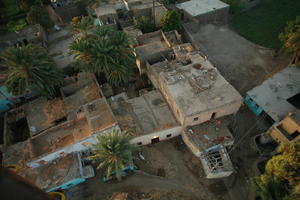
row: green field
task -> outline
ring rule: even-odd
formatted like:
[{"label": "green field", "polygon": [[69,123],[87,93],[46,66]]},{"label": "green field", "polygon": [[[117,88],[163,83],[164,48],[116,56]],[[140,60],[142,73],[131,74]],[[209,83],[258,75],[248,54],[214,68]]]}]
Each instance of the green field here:
[{"label": "green field", "polygon": [[278,34],[283,31],[286,25],[287,21],[293,20],[300,15],[300,0],[261,0],[261,3],[257,6],[247,11],[240,14],[234,16],[231,22],[234,27],[239,34],[243,36],[247,39],[262,46],[280,50],[281,44],[278,38]]}]

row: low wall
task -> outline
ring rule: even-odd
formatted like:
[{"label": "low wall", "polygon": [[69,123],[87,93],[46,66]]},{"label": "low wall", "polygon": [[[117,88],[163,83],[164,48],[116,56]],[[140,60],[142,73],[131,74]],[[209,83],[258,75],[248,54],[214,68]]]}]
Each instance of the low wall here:
[{"label": "low wall", "polygon": [[[203,123],[210,120],[214,112],[214,117],[215,119],[220,118],[224,116],[234,114],[238,111],[242,104],[242,99],[239,101],[233,102],[218,108],[213,109],[206,111],[200,113],[192,116],[187,116],[185,119],[184,126],[191,126]],[[196,118],[197,118],[197,120],[193,120]]]}]

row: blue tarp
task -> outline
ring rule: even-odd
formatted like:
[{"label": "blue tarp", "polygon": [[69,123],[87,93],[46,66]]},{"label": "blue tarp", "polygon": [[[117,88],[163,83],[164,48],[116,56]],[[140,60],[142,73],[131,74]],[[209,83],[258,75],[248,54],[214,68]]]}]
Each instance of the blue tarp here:
[{"label": "blue tarp", "polygon": [[8,91],[6,86],[1,86],[0,88],[0,92],[2,95],[4,97],[8,99],[13,97]]}]

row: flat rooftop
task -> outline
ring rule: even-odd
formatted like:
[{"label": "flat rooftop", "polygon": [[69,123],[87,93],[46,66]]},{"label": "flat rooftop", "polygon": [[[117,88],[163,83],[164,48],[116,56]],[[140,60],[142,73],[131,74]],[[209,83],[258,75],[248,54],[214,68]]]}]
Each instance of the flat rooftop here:
[{"label": "flat rooftop", "polygon": [[229,146],[233,145],[234,139],[234,138],[231,133],[228,129],[226,125],[220,120],[215,120],[217,121],[207,122],[197,125],[191,127],[187,127],[184,133],[192,144],[196,147],[198,147],[200,151],[203,151],[208,149],[213,146],[220,144],[221,144],[225,146]]},{"label": "flat rooftop", "polygon": [[[288,112],[294,112],[300,109],[295,106],[296,105],[291,104],[288,100],[295,95],[299,96],[300,90],[300,69],[294,66],[290,66],[275,74],[269,78],[260,85],[247,92],[247,95],[251,97],[251,99],[255,101],[255,103],[261,107],[271,118],[277,122],[283,119],[283,117],[287,115]],[[300,103],[299,97],[295,97],[295,103],[299,105]]]},{"label": "flat rooftop", "polygon": [[115,8],[114,5],[108,4],[103,4],[105,5],[101,5],[97,8],[95,8],[95,12],[98,17],[101,16],[112,15],[116,15],[117,13]]},{"label": "flat rooftop", "polygon": [[196,114],[221,107],[236,102],[242,102],[242,98],[235,88],[224,79],[216,68],[206,59],[197,52],[189,52],[189,63],[182,63],[175,60],[159,62],[149,66],[147,73],[150,73],[164,85],[170,96],[186,116],[190,116]]},{"label": "flat rooftop", "polygon": [[221,9],[225,8],[229,8],[229,5],[219,0],[191,0],[182,3],[176,4],[176,7],[185,11],[192,16],[196,16],[205,14],[211,12]]},{"label": "flat rooftop", "polygon": [[82,177],[82,170],[79,156],[76,154],[69,154],[65,156],[60,158],[59,158],[52,162],[37,168],[30,168],[24,169],[20,171],[20,175],[29,180],[33,183],[40,188],[45,191],[52,189],[70,181]]},{"label": "flat rooftop", "polygon": [[113,101],[111,99],[110,103],[119,125],[122,130],[126,130],[135,136],[146,134],[156,131],[173,127],[178,125],[168,105],[159,91],[154,90],[141,95],[141,96],[130,99],[119,97],[115,97]]},{"label": "flat rooftop", "polygon": [[105,98],[101,98],[93,101],[83,106],[83,109],[90,128],[93,131],[97,131],[105,129],[112,126],[116,124],[116,120],[112,111],[110,107]]},{"label": "flat rooftop", "polygon": [[123,29],[123,33],[124,32],[130,36],[134,39],[135,39],[139,36],[143,34],[142,33],[141,30],[137,28],[133,25],[133,26],[124,27]]},{"label": "flat rooftop", "polygon": [[57,121],[63,118],[67,115],[65,111],[63,99],[59,99],[47,100],[48,99],[42,97],[34,100],[25,105],[25,114],[27,119],[28,127],[29,127],[31,136],[33,136],[50,127],[56,125],[56,121]]},{"label": "flat rooftop", "polygon": [[6,148],[4,153],[3,154],[3,165],[13,165],[11,164],[17,165],[21,167],[25,167],[26,165],[26,161],[30,159],[31,157],[30,145],[30,141],[28,140],[25,141],[16,143]]},{"label": "flat rooftop", "polygon": [[69,115],[76,114],[76,113],[81,107],[83,105],[90,102],[103,97],[100,87],[94,75],[89,73],[85,73],[84,72],[80,73],[76,76],[65,79],[65,83],[63,87],[60,89],[63,99],[65,105],[65,109],[66,111]]},{"label": "flat rooftop", "polygon": [[18,31],[18,34],[14,32],[12,32],[0,35],[1,39],[0,44],[0,50],[4,49],[6,47],[11,46],[17,43],[17,41],[21,41],[26,38],[29,41],[33,41],[33,40],[41,38],[41,35],[42,27],[38,24],[34,25],[29,25]]},{"label": "flat rooftop", "polygon": [[45,132],[40,134],[35,137],[30,139],[32,155],[32,159],[39,157],[43,155],[48,154],[57,150],[75,143],[93,134],[88,125],[87,121],[84,117],[83,119],[72,122],[65,122],[65,123],[55,127],[49,129]]}]

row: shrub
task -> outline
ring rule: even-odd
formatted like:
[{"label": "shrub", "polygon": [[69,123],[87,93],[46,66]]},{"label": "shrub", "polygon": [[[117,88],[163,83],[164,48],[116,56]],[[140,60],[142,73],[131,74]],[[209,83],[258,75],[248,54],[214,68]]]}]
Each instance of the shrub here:
[{"label": "shrub", "polygon": [[27,26],[27,23],[25,19],[19,19],[21,20],[13,21],[9,21],[7,25],[7,30],[12,32],[15,31],[21,30],[23,28]]},{"label": "shrub", "polygon": [[162,26],[163,31],[167,31],[178,30],[180,27],[179,15],[178,14],[175,10],[171,10],[173,11],[169,11],[161,18]]},{"label": "shrub", "polygon": [[151,18],[143,16],[142,17],[138,17],[137,19],[137,23],[136,27],[142,31],[143,33],[147,33],[155,31],[156,29],[155,25],[151,19]]}]

